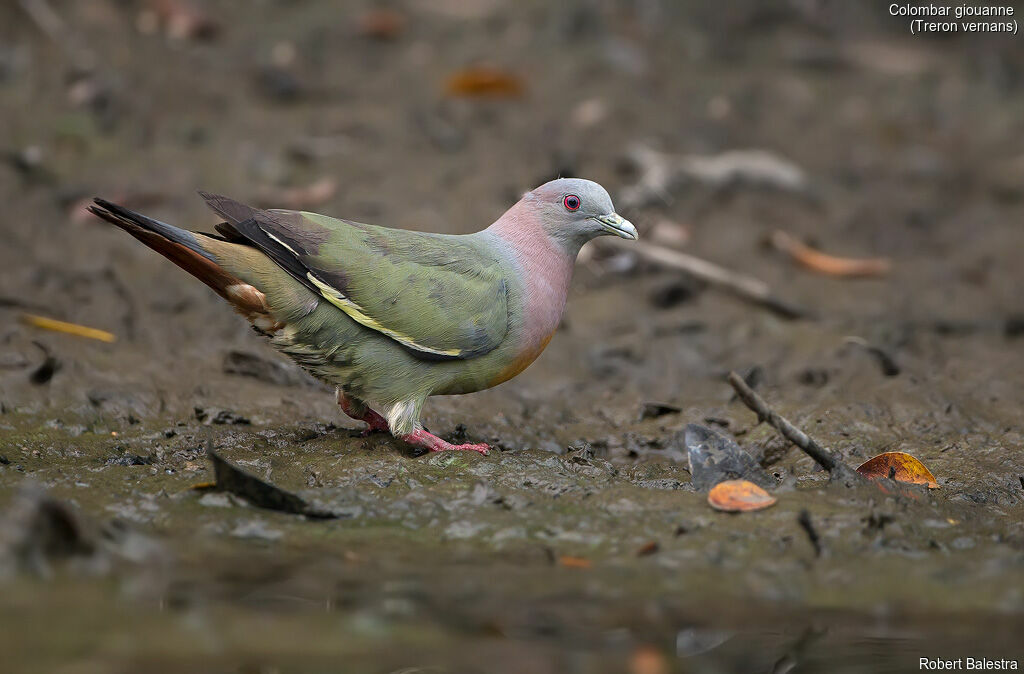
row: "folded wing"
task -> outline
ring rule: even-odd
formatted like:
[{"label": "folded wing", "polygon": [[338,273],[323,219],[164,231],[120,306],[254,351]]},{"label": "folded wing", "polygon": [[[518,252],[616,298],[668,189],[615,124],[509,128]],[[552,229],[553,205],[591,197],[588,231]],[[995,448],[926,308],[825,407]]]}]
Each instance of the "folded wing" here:
[{"label": "folded wing", "polygon": [[498,260],[478,242],[459,237],[385,228],[342,220],[305,212],[255,209],[228,198],[200,192],[210,207],[228,221],[217,230],[230,240],[244,240],[262,251],[284,270],[364,326],[390,337],[418,356],[428,359],[465,359],[485,354],[498,346],[508,333],[507,287]]}]

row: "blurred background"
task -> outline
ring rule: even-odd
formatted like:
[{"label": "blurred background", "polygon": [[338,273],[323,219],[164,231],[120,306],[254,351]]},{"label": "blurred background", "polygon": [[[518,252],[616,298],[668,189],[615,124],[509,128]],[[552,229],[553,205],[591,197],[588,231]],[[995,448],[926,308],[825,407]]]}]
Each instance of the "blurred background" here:
[{"label": "blurred background", "polygon": [[[1024,658],[1019,642],[1024,604],[1024,458],[1020,423],[1024,214],[1024,50],[1017,35],[994,32],[916,35],[886,4],[801,0],[680,3],[658,0],[316,2],[312,0],[11,0],[0,6],[0,461],[2,645],[18,671],[359,671],[633,671],[907,671],[923,656]],[[433,433],[500,447],[489,457],[414,457],[387,437],[360,438],[327,389],[273,353],[220,299],[158,255],[84,211],[97,195],[180,226],[209,231],[218,220],[194,193],[201,188],[260,206],[300,209],[401,228],[465,234],[486,227],[526,191],[559,175],[596,179],[641,232],[640,246],[593,243],[582,253],[564,323],[546,353],[519,378],[489,392],[429,401],[424,420]],[[724,379],[731,369],[852,467],[881,451],[908,451],[930,467],[942,489],[912,496],[828,488],[826,474],[737,403]],[[732,517],[714,512],[693,486],[682,429],[691,422],[734,436],[779,483],[774,508]],[[339,519],[315,522],[190,487],[211,478],[207,447],[266,480],[326,504]],[[744,296],[665,262],[665,250],[696,257],[764,285],[771,301]],[[97,329],[101,340],[54,332],[33,315]]]}]

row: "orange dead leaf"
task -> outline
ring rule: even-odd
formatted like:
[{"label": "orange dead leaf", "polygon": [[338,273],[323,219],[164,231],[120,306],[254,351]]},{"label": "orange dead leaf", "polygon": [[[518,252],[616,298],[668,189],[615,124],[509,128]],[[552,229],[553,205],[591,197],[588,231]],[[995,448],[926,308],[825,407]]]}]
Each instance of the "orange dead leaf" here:
[{"label": "orange dead leaf", "polygon": [[891,261],[886,258],[841,258],[823,253],[810,247],[783,231],[775,231],[771,237],[771,243],[778,250],[787,254],[797,262],[810,270],[827,275],[843,277],[861,277],[886,275],[891,269]]},{"label": "orange dead leaf", "polygon": [[774,505],[778,501],[763,489],[755,484],[745,480],[726,480],[714,486],[708,494],[708,502],[714,509],[727,512],[737,512],[759,510]]},{"label": "orange dead leaf", "polygon": [[358,30],[361,35],[378,40],[390,40],[395,38],[404,31],[407,21],[405,14],[393,9],[375,9],[367,12],[360,17]]},{"label": "orange dead leaf", "polygon": [[932,474],[919,459],[907,453],[901,452],[886,452],[869,459],[858,467],[856,471],[863,476],[869,479],[891,478],[897,481],[926,485],[932,490],[940,487]]},{"label": "orange dead leaf", "polygon": [[484,66],[468,67],[449,76],[444,89],[448,95],[477,98],[513,98],[522,96],[525,89],[524,81],[513,73],[493,67]]},{"label": "orange dead leaf", "polygon": [[567,568],[586,569],[592,567],[592,562],[587,558],[571,556],[563,556],[559,558],[559,564]]},{"label": "orange dead leaf", "polygon": [[629,670],[630,674],[667,674],[670,670],[668,663],[663,653],[652,645],[640,645],[633,652],[630,657],[629,664]]}]

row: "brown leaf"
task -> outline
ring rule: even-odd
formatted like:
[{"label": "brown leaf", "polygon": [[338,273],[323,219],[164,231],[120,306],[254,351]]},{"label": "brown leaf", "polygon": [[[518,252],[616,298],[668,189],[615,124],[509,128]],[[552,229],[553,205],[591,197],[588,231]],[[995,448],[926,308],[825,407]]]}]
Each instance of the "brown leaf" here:
[{"label": "brown leaf", "polygon": [[338,186],[337,181],[329,177],[324,177],[304,187],[277,188],[263,188],[258,198],[261,205],[267,207],[303,210],[314,208],[327,202],[335,195]]},{"label": "brown leaf", "polygon": [[558,559],[560,565],[567,568],[584,569],[589,569],[592,565],[591,561],[587,558],[571,556],[563,556]]},{"label": "brown leaf", "polygon": [[515,98],[523,95],[525,88],[523,80],[516,74],[497,68],[486,66],[474,66],[453,73],[448,79],[445,86],[445,91],[448,95],[475,98]]},{"label": "brown leaf", "polygon": [[629,670],[630,674],[668,674],[670,668],[664,655],[660,650],[653,646],[649,645],[639,645],[632,653],[629,660]]},{"label": "brown leaf", "polygon": [[708,494],[708,502],[714,509],[727,512],[737,512],[759,510],[774,505],[778,501],[763,489],[755,484],[745,480],[726,480],[713,487]]},{"label": "brown leaf", "polygon": [[[215,37],[220,29],[220,24],[212,18],[197,4],[184,0],[152,0],[149,4],[158,21],[162,24],[167,35],[173,39],[209,39]],[[140,23],[151,22],[140,18]]]},{"label": "brown leaf", "polygon": [[647,542],[638,549],[636,554],[639,557],[649,556],[655,554],[660,551],[660,544],[656,541],[652,540]]},{"label": "brown leaf", "polygon": [[887,258],[845,258],[833,256],[816,250],[799,241],[794,237],[782,231],[775,231],[771,237],[771,243],[778,250],[787,254],[798,263],[815,272],[827,275],[843,277],[865,277],[886,275],[891,269],[891,261]]},{"label": "brown leaf", "polygon": [[405,14],[393,9],[379,8],[368,11],[361,16],[358,23],[358,31],[361,36],[383,41],[395,39],[406,29],[407,19]]},{"label": "brown leaf", "polygon": [[904,482],[927,485],[932,490],[940,487],[932,474],[919,459],[907,453],[901,452],[886,452],[867,460],[857,468],[856,472],[869,479],[878,479],[891,478],[899,482]]}]

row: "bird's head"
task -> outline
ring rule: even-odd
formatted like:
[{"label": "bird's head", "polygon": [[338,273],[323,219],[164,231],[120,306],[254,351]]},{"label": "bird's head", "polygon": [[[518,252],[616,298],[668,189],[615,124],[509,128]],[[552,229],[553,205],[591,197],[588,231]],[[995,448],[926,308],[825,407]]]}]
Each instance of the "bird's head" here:
[{"label": "bird's head", "polygon": [[632,240],[638,239],[638,232],[634,225],[616,213],[609,195],[601,185],[589,180],[574,178],[562,178],[545,183],[525,195],[522,202],[533,212],[540,216],[540,220],[549,236],[577,250],[588,241],[601,235],[613,235]]}]

